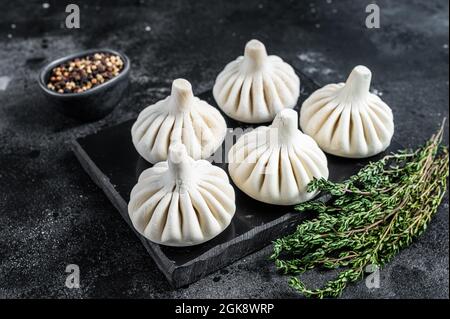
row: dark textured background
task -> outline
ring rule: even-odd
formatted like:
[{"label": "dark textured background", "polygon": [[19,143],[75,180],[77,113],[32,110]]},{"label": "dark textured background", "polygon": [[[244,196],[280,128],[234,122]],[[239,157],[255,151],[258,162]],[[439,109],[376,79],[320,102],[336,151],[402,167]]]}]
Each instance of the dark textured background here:
[{"label": "dark textured background", "polygon": [[[381,9],[381,29],[369,30],[364,27],[366,1],[320,0],[310,1],[224,1],[213,5],[210,1],[90,1],[84,6],[80,1],[52,1],[46,10],[40,1],[1,1],[0,12],[0,297],[149,297],[193,297],[297,297],[267,258],[271,252],[269,247],[178,291],[170,287],[141,244],[100,190],[93,184],[69,150],[68,141],[133,117],[145,106],[168,94],[171,80],[180,76],[191,80],[196,93],[210,88],[216,76],[226,63],[242,53],[245,42],[254,37],[264,41],[270,53],[279,55],[321,83],[343,80],[354,65],[365,64],[373,71],[373,87],[393,109],[396,127],[395,138],[406,146],[416,146],[436,131],[443,117],[448,116],[448,1],[377,1]],[[47,62],[66,54],[94,47],[108,47],[124,51],[132,60],[131,87],[129,95],[108,117],[95,123],[83,124],[64,117],[48,106],[39,91],[36,80],[39,69]],[[447,195],[427,232],[381,271],[381,287],[370,291],[362,282],[349,286],[342,298],[449,298],[449,208]],[[64,29],[65,5],[71,2],[79,3],[81,8],[81,30]],[[65,268],[71,262],[81,267],[81,289],[65,289]],[[307,276],[308,282],[321,282],[323,275],[314,271]],[[7,76],[11,80],[5,90],[1,90]]]}]

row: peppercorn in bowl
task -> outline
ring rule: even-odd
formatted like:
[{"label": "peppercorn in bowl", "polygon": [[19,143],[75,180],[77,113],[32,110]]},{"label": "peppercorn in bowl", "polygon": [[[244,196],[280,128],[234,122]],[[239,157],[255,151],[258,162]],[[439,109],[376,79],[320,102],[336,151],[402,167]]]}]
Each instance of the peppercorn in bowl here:
[{"label": "peppercorn in bowl", "polygon": [[39,76],[39,85],[50,103],[54,105],[58,111],[66,115],[80,120],[91,121],[99,119],[109,114],[123,97],[128,86],[129,78],[130,63],[128,57],[122,53],[108,49],[94,49],[74,54],[55,60],[43,68]]}]

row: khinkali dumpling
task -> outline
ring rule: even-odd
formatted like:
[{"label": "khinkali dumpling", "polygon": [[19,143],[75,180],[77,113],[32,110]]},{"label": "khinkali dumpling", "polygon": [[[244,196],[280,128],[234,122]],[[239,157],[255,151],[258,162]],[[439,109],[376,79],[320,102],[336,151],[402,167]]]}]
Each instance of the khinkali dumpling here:
[{"label": "khinkali dumpling", "polygon": [[225,120],[217,109],[193,95],[191,84],[187,80],[181,79],[173,80],[171,95],[162,100],[145,108],[139,115],[132,128],[132,139],[136,149],[141,156],[151,163],[162,161],[167,159],[168,151],[170,144],[176,142],[182,142],[187,148],[188,154],[195,159],[208,158],[222,143],[225,137],[227,131]]},{"label": "khinkali dumpling", "polygon": [[366,66],[357,66],[353,70],[345,83],[327,85],[313,93],[301,106],[300,123],[303,132],[311,136],[325,152],[339,156],[353,158],[362,158],[372,156],[385,150],[390,144],[394,131],[393,115],[391,109],[376,95],[369,91],[371,80],[371,72]]},{"label": "khinkali dumpling", "polygon": [[293,108],[296,104],[299,96],[300,88],[300,81],[293,68],[279,57],[274,55],[268,56],[264,44],[257,40],[251,40],[246,45],[244,55],[229,63],[217,77],[213,90],[214,97],[218,105],[228,116],[241,122],[254,123],[270,122],[280,110],[287,108]]},{"label": "khinkali dumpling", "polygon": [[229,173],[236,186],[254,199],[271,204],[290,205],[306,201],[314,197],[316,193],[307,192],[306,189],[309,182],[314,178],[328,178],[327,160],[325,155],[319,148],[315,141],[310,137],[298,130],[298,115],[294,110],[286,109],[277,114],[271,126],[260,126],[252,131],[241,136],[236,143],[230,150],[228,157],[229,163]]},{"label": "khinkali dumpling", "polygon": [[188,156],[184,145],[177,143],[170,147],[168,161],[161,162],[142,172],[137,183],[132,190],[128,207],[129,216],[136,230],[152,242],[170,246],[187,246],[199,244],[208,241],[222,232],[230,223],[235,212],[235,193],[224,170],[204,160],[194,160]]}]

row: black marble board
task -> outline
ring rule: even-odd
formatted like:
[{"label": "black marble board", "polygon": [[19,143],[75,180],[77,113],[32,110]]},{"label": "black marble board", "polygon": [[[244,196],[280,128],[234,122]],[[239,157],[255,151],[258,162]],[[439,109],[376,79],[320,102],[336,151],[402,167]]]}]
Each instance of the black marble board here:
[{"label": "black marble board", "polygon": [[[252,199],[233,185],[236,192],[236,212],[229,227],[218,236],[205,243],[190,247],[171,247],[155,244],[135,232],[164,275],[173,287],[180,287],[196,281],[208,274],[217,270],[269,244],[275,239],[292,232],[297,224],[306,218],[312,218],[311,214],[304,213],[300,214],[295,212],[292,206],[280,206],[265,204]],[[104,192],[131,228],[134,230],[128,215],[127,206],[131,190],[143,170],[151,166],[135,151],[131,138],[131,126],[135,120],[131,120],[99,131],[94,134],[72,141],[72,149],[83,167],[93,180]],[[348,159],[327,155],[330,174],[330,179],[335,181],[344,180],[355,173],[368,162],[380,158],[383,154],[367,159]],[[301,80],[301,94],[295,110],[299,109],[304,100],[319,87],[314,81],[308,78],[303,73],[296,71]],[[260,125],[250,125],[233,120],[222,113],[227,123],[228,128],[242,128],[255,127]],[[211,90],[197,95],[217,108]],[[394,140],[387,152],[398,149],[399,145]],[[222,159],[222,164],[213,163],[227,171],[227,164]],[[222,157],[226,155],[223,150]]]}]

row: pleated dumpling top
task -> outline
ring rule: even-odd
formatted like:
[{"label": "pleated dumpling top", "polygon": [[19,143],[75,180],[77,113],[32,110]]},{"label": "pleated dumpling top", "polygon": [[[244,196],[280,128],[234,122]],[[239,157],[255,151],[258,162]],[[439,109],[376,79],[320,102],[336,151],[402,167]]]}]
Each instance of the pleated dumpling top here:
[{"label": "pleated dumpling top", "polygon": [[133,143],[138,153],[148,161],[152,163],[156,163],[167,159],[168,151],[170,145],[175,142],[180,142],[186,146],[188,154],[195,159],[204,159],[209,157],[222,143],[225,137],[227,128],[224,119],[218,110],[204,101],[193,95],[191,84],[187,80],[181,79],[173,80],[171,95],[162,100],[145,108],[139,115],[132,128],[132,137]]},{"label": "pleated dumpling top", "polygon": [[279,57],[274,55],[268,56],[264,44],[257,40],[251,40],[246,45],[244,55],[229,63],[217,77],[213,90],[213,94],[216,101],[219,106],[227,115],[236,120],[248,123],[262,123],[272,121],[277,113],[281,110],[287,108],[293,108],[296,104],[299,96],[300,88],[300,81],[293,68]]},{"label": "pleated dumpling top", "polygon": [[168,161],[161,162],[142,172],[137,183],[132,190],[128,207],[129,216],[136,230],[152,242],[170,246],[187,246],[199,244],[209,240],[221,233],[230,223],[235,212],[235,193],[224,170],[204,160],[194,160],[188,156],[184,145],[177,143],[170,147]]},{"label": "pleated dumpling top", "polygon": [[262,126],[241,136],[236,143],[230,150],[228,157],[229,163],[229,173],[234,183],[245,193],[255,199],[266,203],[282,205],[291,205],[306,201],[314,197],[316,193],[307,192],[307,185],[314,178],[328,178],[327,158],[313,139],[298,130],[298,115],[294,110],[286,109],[277,114],[271,126]]},{"label": "pleated dumpling top", "polygon": [[372,76],[371,72],[366,66],[357,66],[353,70],[345,83],[329,84],[314,92],[302,105],[300,115],[300,123],[302,131],[311,136],[325,152],[339,156],[353,158],[359,158],[370,157],[383,151],[390,145],[394,130],[393,114],[389,106],[384,103],[378,96],[369,92]]}]

